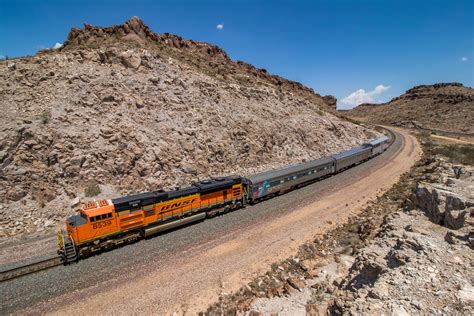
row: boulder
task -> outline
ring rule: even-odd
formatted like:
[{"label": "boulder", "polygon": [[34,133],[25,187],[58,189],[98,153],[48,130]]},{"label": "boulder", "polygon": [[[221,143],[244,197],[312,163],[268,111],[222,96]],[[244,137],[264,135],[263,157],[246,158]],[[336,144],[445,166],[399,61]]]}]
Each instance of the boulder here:
[{"label": "boulder", "polygon": [[465,226],[466,221],[468,216],[468,212],[466,209],[466,201],[462,197],[450,194],[446,196],[445,216],[444,225],[449,228],[454,229],[459,229]]},{"label": "boulder", "polygon": [[289,278],[287,281],[289,285],[293,287],[295,289],[301,292],[304,289],[305,285],[305,281],[298,278]]},{"label": "boulder", "polygon": [[328,306],[324,304],[306,304],[305,307],[306,315],[309,316],[324,316],[328,314]]},{"label": "boulder", "polygon": [[21,199],[27,195],[27,191],[22,188],[18,186],[16,186],[11,188],[7,191],[6,198],[11,201],[17,201]]},{"label": "boulder", "polygon": [[465,225],[467,217],[468,212],[465,210],[448,210],[445,212],[445,216],[444,225],[449,228],[454,229],[456,230],[461,228]]},{"label": "boulder", "polygon": [[182,162],[181,165],[181,169],[184,173],[188,174],[197,175],[197,171],[195,167],[191,164],[186,162]]},{"label": "boulder", "polygon": [[410,209],[417,208],[425,212],[426,215],[434,222],[452,229],[458,229],[464,226],[469,215],[467,208],[470,204],[462,197],[448,191],[438,189],[426,184],[418,184],[416,188],[410,197],[406,204],[407,208]]},{"label": "boulder", "polygon": [[437,189],[432,188],[431,186],[419,183],[410,198],[409,208],[418,208],[426,213],[427,216],[434,222],[440,224],[444,221],[444,208],[440,206],[444,199]]},{"label": "boulder", "polygon": [[337,106],[337,100],[334,96],[330,95],[327,95],[322,97],[324,102],[331,108],[335,110],[336,110]]},{"label": "boulder", "polygon": [[77,207],[78,206],[79,206],[81,201],[79,197],[77,197],[71,200],[71,204],[70,205],[72,209]]},{"label": "boulder", "polygon": [[462,243],[462,241],[466,239],[466,237],[459,233],[454,231],[448,231],[445,236],[445,241],[450,244],[453,245]]},{"label": "boulder", "polygon": [[114,102],[115,100],[115,99],[114,95],[110,94],[105,95],[102,99],[102,102]]},{"label": "boulder", "polygon": [[138,109],[140,109],[144,107],[145,105],[144,101],[142,100],[136,100],[135,104]]},{"label": "boulder", "polygon": [[468,304],[466,305],[474,304],[474,287],[469,284],[464,284],[458,291],[457,295],[460,300],[462,304]]},{"label": "boulder", "polygon": [[457,210],[464,210],[466,207],[466,202],[462,197],[451,195],[447,195],[446,200],[446,211]]},{"label": "boulder", "polygon": [[55,222],[52,220],[46,220],[44,223],[44,227],[46,228],[53,227],[55,226]]},{"label": "boulder", "polygon": [[138,54],[127,52],[123,54],[122,53],[121,60],[122,64],[126,67],[129,68],[138,69],[141,63],[141,59],[139,55],[138,57]]}]

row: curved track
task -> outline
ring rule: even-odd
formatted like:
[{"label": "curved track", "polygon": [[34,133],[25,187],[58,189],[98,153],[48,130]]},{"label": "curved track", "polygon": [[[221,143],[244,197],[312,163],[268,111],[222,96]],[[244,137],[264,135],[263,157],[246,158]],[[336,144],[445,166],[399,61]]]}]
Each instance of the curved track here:
[{"label": "curved track", "polygon": [[95,256],[71,265],[58,267],[0,283],[0,290],[3,300],[0,312],[5,313],[16,311],[43,313],[53,311],[69,313],[95,313],[99,310],[114,313],[143,312],[148,313],[182,311],[186,310],[193,313],[202,309],[215,299],[221,291],[229,292],[236,289],[257,274],[265,271],[272,262],[285,258],[294,253],[300,244],[313,237],[315,233],[322,232],[353,215],[368,201],[397,181],[399,175],[408,170],[417,158],[418,151],[416,141],[404,132],[396,132],[396,138],[393,146],[383,154],[363,164],[342,173],[263,203],[179,229],[157,237]]},{"label": "curved track", "polygon": [[[48,269],[62,264],[63,263],[60,256],[52,256],[52,257],[45,259],[38,260],[34,262],[25,264],[20,264],[12,268],[7,269],[0,271],[0,282],[6,281],[26,275]],[[390,140],[389,143],[389,147],[392,146],[395,140],[395,134],[389,129],[383,127],[379,127],[388,132]]]}]

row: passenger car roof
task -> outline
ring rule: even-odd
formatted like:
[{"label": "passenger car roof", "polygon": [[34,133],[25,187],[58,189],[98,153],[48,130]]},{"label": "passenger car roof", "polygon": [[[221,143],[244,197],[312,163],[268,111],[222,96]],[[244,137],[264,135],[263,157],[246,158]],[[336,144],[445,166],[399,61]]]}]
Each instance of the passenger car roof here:
[{"label": "passenger car roof", "polygon": [[368,144],[374,146],[375,146],[388,140],[389,138],[387,136],[383,136],[378,138],[377,138],[367,143]]},{"label": "passenger car roof", "polygon": [[357,147],[356,147],[346,151],[333,155],[333,156],[336,160],[345,158],[352,155],[357,154],[364,151],[369,150],[370,150],[370,147],[366,145],[361,146]]},{"label": "passenger car roof", "polygon": [[299,164],[288,167],[272,170],[249,176],[248,178],[253,184],[261,182],[284,177],[292,174],[301,172],[305,170],[328,164],[333,162],[333,158],[329,157],[322,158]]}]

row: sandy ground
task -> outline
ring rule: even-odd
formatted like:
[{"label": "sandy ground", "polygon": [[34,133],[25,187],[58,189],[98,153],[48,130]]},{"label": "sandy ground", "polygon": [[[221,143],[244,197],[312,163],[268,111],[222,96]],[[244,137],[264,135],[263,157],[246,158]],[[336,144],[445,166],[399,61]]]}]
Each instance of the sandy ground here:
[{"label": "sandy ground", "polygon": [[316,202],[296,210],[289,214],[266,223],[255,229],[234,232],[222,238],[192,249],[188,249],[186,253],[179,253],[169,256],[163,266],[156,270],[145,271],[142,276],[107,289],[93,288],[65,295],[61,299],[60,307],[53,312],[57,314],[128,314],[133,313],[156,314],[189,313],[193,314],[206,309],[208,305],[217,299],[220,293],[228,293],[236,290],[258,275],[266,271],[273,262],[289,257],[297,252],[298,246],[311,239],[315,234],[324,232],[362,210],[364,205],[397,182],[400,175],[408,170],[420,156],[421,151],[415,138],[403,130],[395,129],[403,136],[403,144],[398,153],[378,169],[364,179],[346,186],[342,190],[320,196]]}]

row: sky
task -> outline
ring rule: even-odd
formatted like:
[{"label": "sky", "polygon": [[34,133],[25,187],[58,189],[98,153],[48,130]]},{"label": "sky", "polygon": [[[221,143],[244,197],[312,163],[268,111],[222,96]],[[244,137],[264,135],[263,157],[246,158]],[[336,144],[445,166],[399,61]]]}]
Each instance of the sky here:
[{"label": "sky", "polygon": [[56,47],[63,43],[72,27],[82,27],[84,23],[103,26],[123,23],[133,16],[138,16],[156,33],[174,33],[185,38],[207,42],[223,48],[232,59],[244,61],[275,74],[300,82],[323,95],[331,94],[338,98],[338,108],[349,108],[364,102],[378,103],[388,101],[415,85],[442,82],[460,82],[467,86],[474,87],[474,1],[448,0],[442,1],[390,0],[354,1],[345,0],[305,1],[212,0],[200,1],[143,1],[37,0],[0,0],[0,56],[16,57],[35,54],[39,49]]}]

